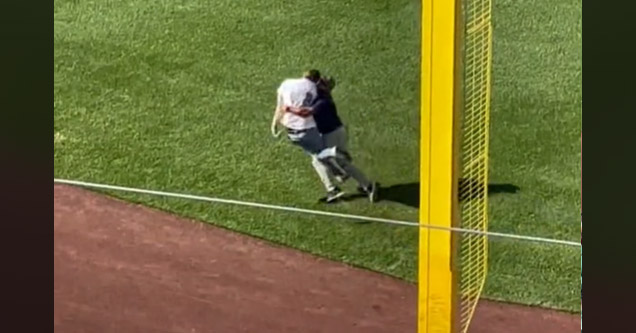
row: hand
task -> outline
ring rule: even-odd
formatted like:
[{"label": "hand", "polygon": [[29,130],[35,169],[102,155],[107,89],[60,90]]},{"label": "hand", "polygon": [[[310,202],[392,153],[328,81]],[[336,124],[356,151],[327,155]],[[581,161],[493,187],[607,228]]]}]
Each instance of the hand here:
[{"label": "hand", "polygon": [[271,133],[274,138],[278,138],[280,135],[282,131],[277,131],[277,127],[276,124],[272,124],[271,129]]},{"label": "hand", "polygon": [[310,110],[304,107],[297,108],[295,107],[286,107],[286,112],[289,112],[301,117],[305,117],[303,118],[310,116],[311,114]]},{"label": "hand", "polygon": [[307,110],[302,109],[296,113],[298,116],[303,117],[308,117],[312,114]]}]

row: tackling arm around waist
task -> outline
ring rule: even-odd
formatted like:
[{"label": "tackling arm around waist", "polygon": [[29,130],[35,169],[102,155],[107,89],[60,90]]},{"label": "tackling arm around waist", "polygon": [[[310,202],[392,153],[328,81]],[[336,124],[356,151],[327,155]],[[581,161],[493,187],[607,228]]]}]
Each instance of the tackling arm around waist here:
[{"label": "tackling arm around waist", "polygon": [[318,109],[328,102],[324,99],[322,98],[317,100],[314,104],[310,106],[292,107],[287,107],[286,106],[285,111],[290,112],[297,115],[306,117],[307,116],[314,114]]}]

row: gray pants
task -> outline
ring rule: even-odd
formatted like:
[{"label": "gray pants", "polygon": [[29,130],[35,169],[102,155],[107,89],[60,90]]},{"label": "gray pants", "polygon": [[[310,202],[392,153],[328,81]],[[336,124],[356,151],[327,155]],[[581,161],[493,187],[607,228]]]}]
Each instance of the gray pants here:
[{"label": "gray pants", "polygon": [[288,137],[292,142],[294,144],[299,146],[307,153],[311,155],[317,155],[324,149],[324,145],[323,140],[318,130],[314,127],[306,130],[297,134],[288,133]]},{"label": "gray pants", "polygon": [[[311,156],[312,160],[312,164],[326,190],[330,191],[336,188],[332,178],[333,173],[337,170],[342,169],[332,158],[332,160],[318,159],[317,155],[325,149],[324,142],[322,137],[316,128],[312,128],[297,134],[288,133],[288,137],[292,143],[302,148],[305,152]],[[342,172],[346,172],[343,169]]]},{"label": "gray pants", "polygon": [[[351,156],[348,149],[348,140],[346,131],[343,125],[337,129],[329,133],[321,135],[325,149],[326,148],[336,147],[339,154],[336,158],[337,163],[343,168],[346,173],[356,180],[359,185],[364,188],[368,188],[371,184],[370,182],[363,172],[353,165]],[[332,181],[331,180],[323,179],[323,176],[319,176],[325,185]]]}]

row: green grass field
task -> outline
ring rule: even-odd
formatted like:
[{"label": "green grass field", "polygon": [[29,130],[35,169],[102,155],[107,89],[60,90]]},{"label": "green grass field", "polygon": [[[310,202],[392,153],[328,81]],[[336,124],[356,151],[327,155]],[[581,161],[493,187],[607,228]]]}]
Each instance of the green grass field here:
[{"label": "green grass field", "polygon": [[[109,1],[55,0],[55,52],[54,119],[55,177],[203,195],[379,217],[417,221],[417,208],[412,204],[418,180],[419,102],[419,1],[405,0],[296,1],[285,3],[253,0],[187,1]],[[578,240],[580,217],[579,136],[581,125],[581,1],[538,0],[534,4],[508,0],[494,1],[495,34],[491,156],[491,183],[518,185],[520,192],[495,194],[491,198],[491,230],[573,240]],[[373,224],[357,224],[314,216],[117,193],[119,197],[211,223],[316,254],[414,281],[416,277],[417,229]],[[351,147],[358,165],[389,189],[391,199],[372,206],[363,199],[326,207],[316,202],[324,193],[307,157],[300,150],[270,136],[269,125],[275,100],[275,89],[283,78],[296,76],[311,66],[339,79],[335,95],[343,119],[349,124]],[[484,297],[580,311],[580,250],[495,240],[491,242],[490,274]]]}]

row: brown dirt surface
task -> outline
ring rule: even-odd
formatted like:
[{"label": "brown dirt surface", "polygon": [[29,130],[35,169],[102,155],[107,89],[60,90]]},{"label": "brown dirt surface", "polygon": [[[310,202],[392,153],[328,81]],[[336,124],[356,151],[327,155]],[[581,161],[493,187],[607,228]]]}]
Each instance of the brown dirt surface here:
[{"label": "brown dirt surface", "polygon": [[[416,333],[417,286],[387,276],[333,262],[205,224],[176,217],[165,213],[113,199],[78,188],[55,184],[54,189],[54,326],[56,332],[70,333],[93,332],[155,332],[212,333],[359,332]],[[567,333],[580,331],[579,316],[490,302],[481,302],[471,328],[472,333]]]}]

